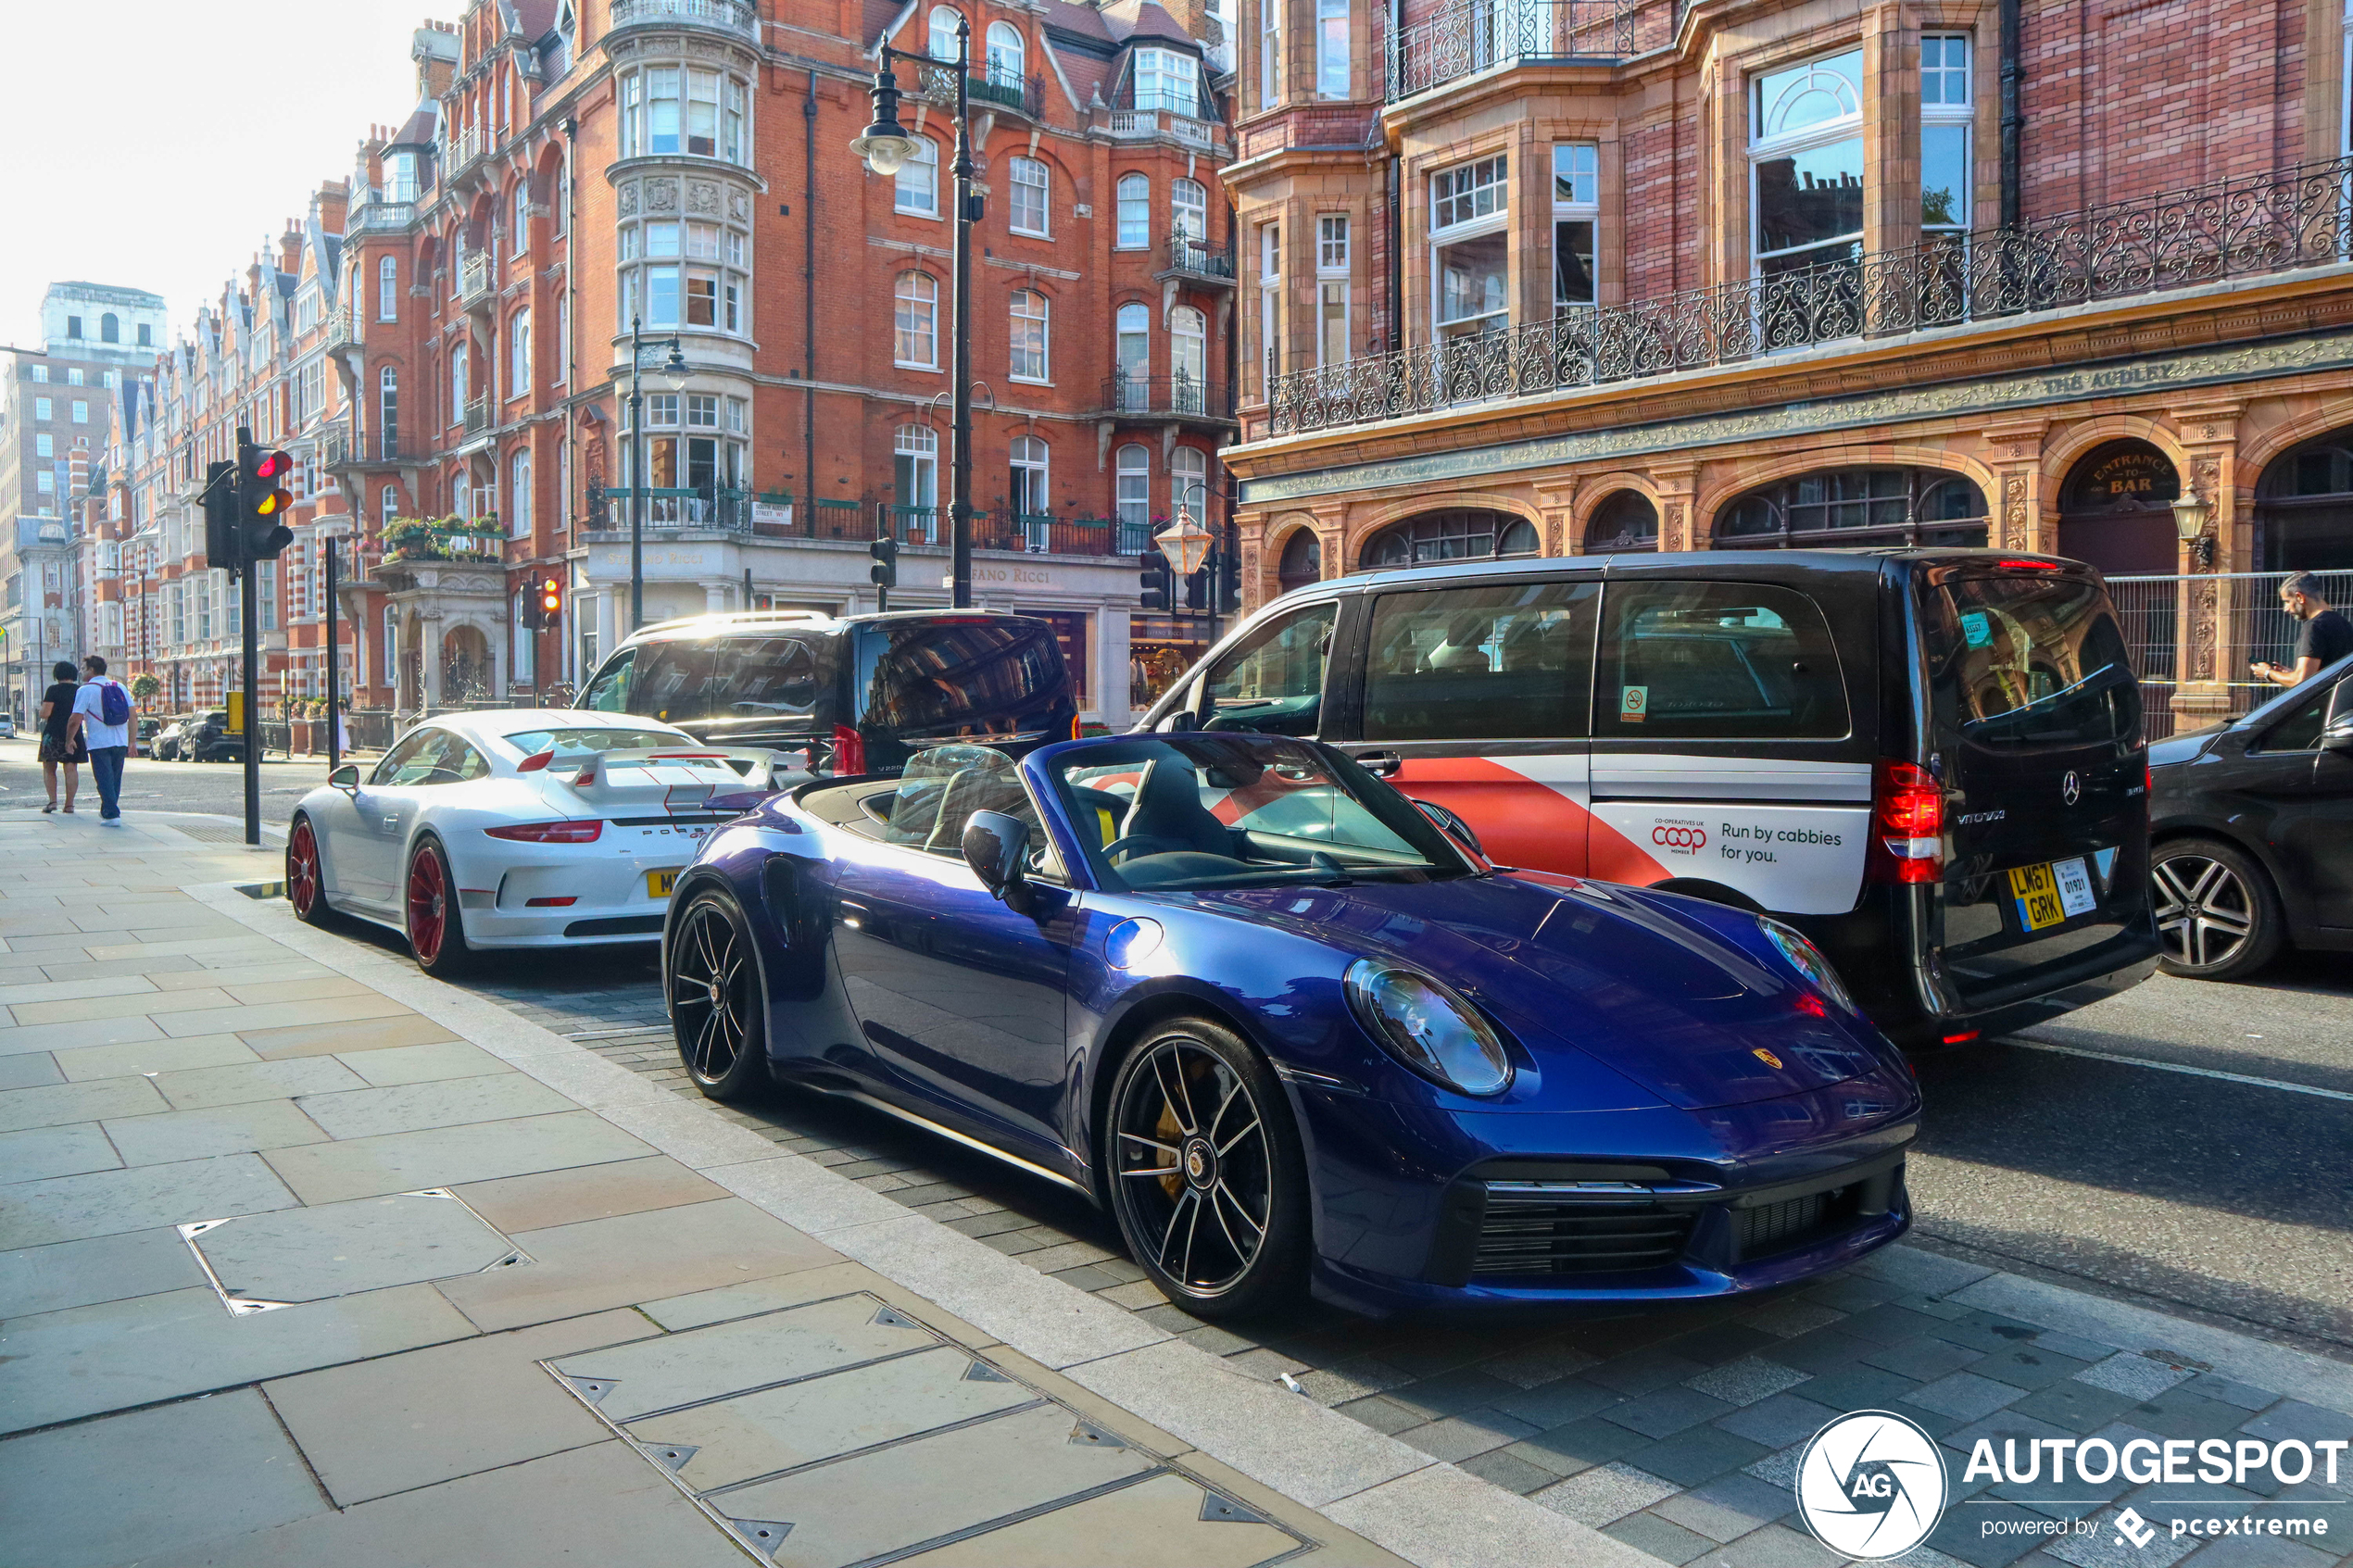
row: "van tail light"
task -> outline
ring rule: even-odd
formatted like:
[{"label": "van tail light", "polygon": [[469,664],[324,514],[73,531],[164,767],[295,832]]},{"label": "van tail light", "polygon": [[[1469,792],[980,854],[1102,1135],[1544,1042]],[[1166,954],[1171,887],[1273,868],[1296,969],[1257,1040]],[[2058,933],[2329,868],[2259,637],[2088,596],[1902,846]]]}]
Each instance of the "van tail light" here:
[{"label": "van tail light", "polygon": [[1881,760],[1874,769],[1873,840],[1867,864],[1871,880],[1902,884],[1939,883],[1942,879],[1945,802],[1942,786],[1925,769],[1908,762]]},{"label": "van tail light", "polygon": [[865,750],[862,735],[854,727],[837,724],[833,731],[833,760],[835,775],[845,777],[866,772]]},{"label": "van tail light", "polygon": [[547,844],[577,844],[594,842],[599,838],[604,822],[600,820],[570,820],[485,828],[486,836],[510,841]]}]

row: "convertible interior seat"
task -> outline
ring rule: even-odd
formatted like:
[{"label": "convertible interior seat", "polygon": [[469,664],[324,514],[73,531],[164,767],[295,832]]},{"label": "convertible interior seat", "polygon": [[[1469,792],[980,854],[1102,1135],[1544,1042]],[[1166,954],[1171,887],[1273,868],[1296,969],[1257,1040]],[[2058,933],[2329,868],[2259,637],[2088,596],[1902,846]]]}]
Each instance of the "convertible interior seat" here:
[{"label": "convertible interior seat", "polygon": [[1164,759],[1148,769],[1122,826],[1122,837],[1131,840],[1127,859],[1187,850],[1230,859],[1237,859],[1237,834],[1202,804],[1199,780],[1191,770]]}]

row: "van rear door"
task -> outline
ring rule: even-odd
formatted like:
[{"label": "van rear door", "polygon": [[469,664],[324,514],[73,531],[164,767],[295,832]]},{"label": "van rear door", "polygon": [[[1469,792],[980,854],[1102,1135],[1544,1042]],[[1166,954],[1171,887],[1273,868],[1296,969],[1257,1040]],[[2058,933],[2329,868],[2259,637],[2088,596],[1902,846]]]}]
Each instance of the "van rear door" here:
[{"label": "van rear door", "polygon": [[2146,760],[2136,678],[2104,583],[2089,567],[1996,570],[1972,562],[1928,568],[1918,574],[1915,594],[1926,668],[1928,767],[1944,786],[1950,858],[1938,894],[1941,931],[1928,934],[1959,1010],[1975,1012],[2069,985],[2070,972],[2107,972],[2148,937]]}]

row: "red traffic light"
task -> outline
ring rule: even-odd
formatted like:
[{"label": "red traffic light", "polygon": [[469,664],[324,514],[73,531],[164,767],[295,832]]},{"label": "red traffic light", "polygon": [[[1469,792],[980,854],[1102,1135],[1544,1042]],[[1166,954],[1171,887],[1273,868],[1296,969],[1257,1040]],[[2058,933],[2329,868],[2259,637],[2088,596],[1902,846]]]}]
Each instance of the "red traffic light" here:
[{"label": "red traffic light", "polygon": [[261,456],[255,464],[254,474],[256,478],[274,480],[282,477],[291,470],[293,464],[290,455],[283,451],[271,451]]},{"label": "red traffic light", "polygon": [[543,610],[550,614],[560,612],[561,608],[561,584],[555,577],[543,580],[539,592],[539,602]]}]

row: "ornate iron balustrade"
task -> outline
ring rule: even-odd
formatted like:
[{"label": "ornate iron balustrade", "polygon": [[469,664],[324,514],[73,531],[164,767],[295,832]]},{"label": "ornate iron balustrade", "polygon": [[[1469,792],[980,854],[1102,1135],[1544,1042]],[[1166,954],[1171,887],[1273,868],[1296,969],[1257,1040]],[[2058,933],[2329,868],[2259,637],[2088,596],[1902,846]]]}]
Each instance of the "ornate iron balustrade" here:
[{"label": "ornate iron balustrade", "polygon": [[1496,65],[1533,59],[1623,59],[1634,54],[1638,0],[1459,0],[1432,18],[1400,30],[1389,39],[1387,97],[1394,102]]},{"label": "ornate iron balustrade", "polygon": [[608,29],[611,32],[633,25],[682,22],[720,29],[757,41],[758,24],[756,8],[745,0],[612,0]]},{"label": "ornate iron balustrade", "polygon": [[459,295],[462,303],[470,306],[486,300],[496,285],[496,270],[489,251],[478,249],[466,254],[461,260]]},{"label": "ornate iron balustrade", "polygon": [[470,439],[487,433],[491,426],[489,400],[486,395],[479,395],[468,400],[463,408],[463,434]]},{"label": "ornate iron balustrade", "polygon": [[1166,267],[1168,270],[1195,277],[1220,280],[1231,284],[1235,276],[1233,257],[1223,250],[1214,249],[1203,242],[1180,233],[1170,235],[1166,249]]},{"label": "ornate iron balustrade", "polygon": [[1895,335],[2353,260],[2353,157],[2038,220],[2022,228],[1944,236],[1912,247],[1613,307],[1585,307],[1539,323],[1274,376],[1269,395],[1269,433],[1277,436],[1758,359],[1845,339]]},{"label": "ornate iron balustrade", "polygon": [[977,550],[1102,558],[1140,555],[1150,545],[1149,529],[1106,518],[1059,518],[1047,514],[1027,514],[1003,509],[975,514],[974,544]]},{"label": "ornate iron balustrade", "polygon": [[1160,377],[1117,373],[1103,380],[1101,408],[1115,415],[1146,416],[1171,416],[1231,422],[1233,413],[1230,387],[1181,374]]}]

